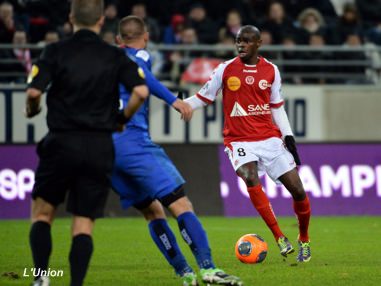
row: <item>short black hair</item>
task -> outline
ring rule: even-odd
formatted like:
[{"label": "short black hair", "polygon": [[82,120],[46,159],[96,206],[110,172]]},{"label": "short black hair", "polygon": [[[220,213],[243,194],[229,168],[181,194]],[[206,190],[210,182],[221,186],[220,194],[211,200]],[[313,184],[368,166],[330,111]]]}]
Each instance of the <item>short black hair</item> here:
[{"label": "short black hair", "polygon": [[240,28],[239,33],[250,33],[254,34],[254,35],[258,41],[260,38],[260,31],[256,26],[250,25],[245,25]]}]

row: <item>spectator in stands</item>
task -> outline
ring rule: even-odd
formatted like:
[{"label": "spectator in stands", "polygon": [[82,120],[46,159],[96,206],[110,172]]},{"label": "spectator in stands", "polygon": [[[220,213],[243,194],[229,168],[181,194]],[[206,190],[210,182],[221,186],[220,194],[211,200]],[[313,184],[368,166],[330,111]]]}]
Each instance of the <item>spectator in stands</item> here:
[{"label": "spectator in stands", "polygon": [[[303,75],[307,76],[302,79],[303,83],[316,84],[323,84],[327,82],[327,78],[326,73],[332,72],[332,68],[324,64],[326,63],[328,64],[332,62],[333,56],[331,52],[324,51],[318,50],[325,45],[325,40],[323,35],[318,33],[310,34],[309,42],[309,46],[316,48],[311,51],[307,51],[303,53],[303,59],[305,62],[301,70]],[[314,62],[310,66],[307,61]],[[320,60],[323,63],[319,63]],[[312,75],[316,73],[316,76]]]},{"label": "spectator in stands", "polygon": [[235,38],[239,30],[242,26],[242,21],[241,16],[238,10],[233,9],[229,11],[226,17],[225,24],[225,26],[220,29],[219,32],[219,40],[220,42],[230,35],[231,37]]},{"label": "spectator in stands", "polygon": [[[301,60],[301,53],[297,51],[296,52],[294,48],[297,44],[295,38],[293,34],[288,34],[290,35],[284,35],[282,43],[283,47],[287,49],[282,54],[282,58],[287,61],[288,60]],[[283,66],[283,76],[282,80],[287,83],[299,84],[303,83],[300,75],[301,71],[301,65],[285,64]]]},{"label": "spectator in stands", "polygon": [[271,3],[268,10],[267,16],[262,24],[260,26],[263,28],[260,30],[265,30],[269,31],[272,35],[274,44],[281,44],[282,40],[284,34],[291,34],[295,32],[295,28],[291,19],[287,17],[282,3],[278,1]]},{"label": "spectator in stands", "polygon": [[59,41],[60,39],[59,33],[55,30],[52,30],[48,31],[45,35],[44,40],[46,44],[54,43]]},{"label": "spectator in stands", "polygon": [[277,53],[275,52],[269,51],[265,51],[266,47],[270,46],[270,45],[274,44],[273,40],[274,38],[272,32],[267,30],[261,30],[261,35],[262,45],[261,45],[263,49],[261,53],[261,55],[265,58],[270,59],[272,60],[277,58]]},{"label": "spectator in stands", "polygon": [[11,43],[13,38],[13,35],[15,31],[15,25],[13,7],[10,3],[6,2],[5,2],[1,4],[0,5],[0,43]]},{"label": "spectator in stands", "polygon": [[308,8],[304,10],[303,10],[298,17],[299,30],[298,35],[299,33],[299,42],[303,44],[309,44],[310,40],[310,36],[317,33],[324,35],[325,29],[324,30],[325,24],[325,22],[320,12],[317,10],[313,8]]},{"label": "spectator in stands", "polygon": [[68,21],[62,25],[62,26],[58,28],[61,35],[63,39],[70,37],[73,35],[73,28],[72,24]]},{"label": "spectator in stands", "polygon": [[190,9],[188,16],[188,21],[190,26],[194,28],[197,34],[198,39],[201,44],[213,44],[217,43],[218,39],[218,28],[216,24],[207,16],[207,13],[204,7],[201,3],[195,3]]},{"label": "spectator in stands", "polygon": [[340,18],[336,28],[336,34],[338,38],[338,44],[343,44],[349,34],[360,34],[362,31],[362,26],[358,11],[355,5],[350,3],[346,3],[343,8],[343,14]]},{"label": "spectator in stands", "polygon": [[61,39],[60,38],[59,34],[56,30],[52,29],[48,31],[47,31],[44,37],[43,41],[39,42],[38,45],[43,47],[49,44],[57,42]]},{"label": "spectator in stands", "polygon": [[[204,53],[197,51],[188,51],[182,52],[178,51],[174,51],[168,56],[169,61],[165,69],[169,70],[171,79],[173,80],[178,79],[180,75],[191,62],[192,58],[202,56]],[[189,46],[198,44],[198,39],[196,31],[193,27],[186,26],[181,33],[180,45],[187,45]]]},{"label": "spectator in stands", "polygon": [[[13,18],[16,24],[16,26],[18,26],[23,27],[27,32],[29,25],[29,17],[26,10],[26,2],[28,1],[22,0],[0,0],[0,5],[6,3],[11,4],[13,7]],[[12,37],[10,41],[11,42],[12,41]]]},{"label": "spectator in stands", "polygon": [[14,45],[13,52],[18,61],[22,66],[25,73],[29,74],[32,68],[32,60],[31,53],[29,49],[30,48],[17,47],[20,45],[24,45],[28,44],[27,36],[26,31],[22,30],[16,30],[14,34],[12,44]]},{"label": "spectator in stands", "polygon": [[[341,52],[339,55],[339,60],[354,61],[361,61],[358,63],[354,63],[353,66],[345,66],[341,68],[341,73],[348,75],[344,80],[344,83],[349,84],[356,84],[367,83],[366,76],[365,71],[366,73],[365,62],[368,59],[363,51],[349,51],[347,52]],[[343,46],[351,48],[362,47],[363,42],[359,34],[348,34]]]},{"label": "spectator in stands", "polygon": [[108,30],[104,31],[101,35],[102,39],[106,42],[111,45],[115,45],[116,43],[116,34],[112,31],[111,30]]},{"label": "spectator in stands", "polygon": [[145,24],[147,25],[148,31],[150,35],[150,39],[151,41],[156,43],[160,42],[161,36],[161,29],[159,23],[153,18],[148,16],[146,9],[146,5],[143,3],[138,3],[134,5],[133,5],[131,9],[131,14],[139,17],[144,20]]},{"label": "spectator in stands", "polygon": [[356,0],[356,6],[357,6],[362,19],[366,28],[369,28],[375,25],[380,22],[381,16],[381,0]]},{"label": "spectator in stands", "polygon": [[182,30],[184,29],[185,17],[181,14],[175,14],[171,17],[171,21],[170,25],[165,28],[163,38],[163,43],[166,44],[178,44],[180,43]]},{"label": "spectator in stands", "polygon": [[298,15],[303,11],[308,8],[313,8],[317,10],[324,18],[325,22],[329,24],[335,22],[337,18],[337,14],[332,4],[331,0],[282,0],[282,2],[288,15],[293,19],[297,19]]},{"label": "spectator in stands", "polygon": [[[51,8],[51,4],[47,1],[27,1],[27,11],[29,15],[29,28],[28,33],[29,39],[31,43],[37,43],[43,40],[45,33],[52,27],[52,23],[49,22]],[[60,2],[66,2],[65,0]]]},{"label": "spectator in stands", "polygon": [[[199,42],[198,35],[195,29],[192,27],[187,26],[186,28],[185,26],[181,33],[180,43],[178,44],[185,45],[197,45]],[[199,53],[195,51],[196,52],[190,52],[194,55],[196,55]]]},{"label": "spectator in stands", "polygon": [[12,44],[15,45],[13,49],[8,49],[0,50],[0,59],[4,59],[7,61],[3,63],[0,60],[0,71],[3,73],[14,73],[11,75],[3,77],[3,80],[7,82],[25,83],[25,79],[27,74],[31,71],[32,65],[32,58],[30,50],[27,48],[22,48],[17,45],[24,45],[28,43],[27,38],[26,32],[22,29],[18,29],[14,32],[13,37]]},{"label": "spectator in stands", "polygon": [[381,46],[381,19],[380,17],[378,24],[373,27],[369,29],[368,30],[366,33],[366,37],[368,41],[377,45]]},{"label": "spectator in stands", "polygon": [[[235,37],[230,33],[226,30],[222,30],[219,34],[219,41],[217,45],[221,47],[222,48],[215,52],[215,56],[222,59],[226,60],[231,58],[235,56],[236,55],[235,48]],[[226,49],[231,48],[231,51]]]},{"label": "spectator in stands", "polygon": [[119,21],[118,14],[118,9],[115,3],[110,3],[105,7],[104,14],[104,22],[101,33],[103,36],[105,32],[109,32],[109,31],[113,33],[115,38],[118,31],[118,25]]}]

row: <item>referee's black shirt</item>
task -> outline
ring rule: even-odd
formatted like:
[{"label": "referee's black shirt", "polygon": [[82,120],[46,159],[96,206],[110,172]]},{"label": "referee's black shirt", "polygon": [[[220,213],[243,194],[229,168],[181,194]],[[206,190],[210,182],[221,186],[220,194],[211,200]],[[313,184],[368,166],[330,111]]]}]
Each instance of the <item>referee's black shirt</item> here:
[{"label": "referee's black shirt", "polygon": [[115,128],[119,102],[119,83],[123,83],[129,92],[135,86],[145,84],[144,74],[133,61],[129,59],[121,49],[111,46],[100,39],[98,35],[88,29],[81,29],[70,38],[47,46],[42,53],[37,63],[32,69],[29,86],[43,91],[51,84],[47,96],[47,123],[50,131],[90,131],[111,132]]}]

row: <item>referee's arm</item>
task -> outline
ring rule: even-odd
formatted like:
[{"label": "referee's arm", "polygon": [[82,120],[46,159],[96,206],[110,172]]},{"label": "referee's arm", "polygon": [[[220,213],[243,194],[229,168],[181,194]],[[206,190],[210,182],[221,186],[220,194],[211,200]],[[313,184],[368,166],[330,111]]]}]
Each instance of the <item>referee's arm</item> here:
[{"label": "referee's arm", "polygon": [[41,112],[41,107],[40,103],[42,94],[51,81],[53,68],[52,68],[55,58],[54,45],[48,45],[43,51],[37,63],[31,67],[32,69],[27,79],[28,87],[26,91],[26,99],[25,116],[29,118],[33,117]]}]

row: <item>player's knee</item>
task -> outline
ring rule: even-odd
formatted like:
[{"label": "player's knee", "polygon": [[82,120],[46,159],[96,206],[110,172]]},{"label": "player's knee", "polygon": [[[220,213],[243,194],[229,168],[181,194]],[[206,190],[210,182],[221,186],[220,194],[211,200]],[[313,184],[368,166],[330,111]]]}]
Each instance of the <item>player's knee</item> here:
[{"label": "player's knee", "polygon": [[164,207],[169,208],[170,205],[179,200],[185,197],[185,192],[183,188],[183,186],[182,186],[177,189],[169,194],[161,198],[160,197],[160,201]]},{"label": "player's knee", "polygon": [[155,200],[148,206],[144,208],[139,209],[142,213],[144,217],[147,221],[152,221],[156,219],[165,219],[166,217],[164,210],[162,206],[159,201]]},{"label": "player's knee", "polygon": [[299,201],[304,199],[306,195],[305,191],[303,187],[304,186],[299,185],[295,185],[294,187],[293,185],[290,191],[291,195],[292,195],[293,199]]},{"label": "player's knee", "polygon": [[182,214],[188,212],[193,212],[193,206],[190,200],[185,196],[177,200],[171,204],[168,208],[174,217],[176,217],[176,218]]},{"label": "player's knee", "polygon": [[157,208],[153,209],[147,209],[143,211],[144,218],[148,221],[152,221],[158,219],[165,219],[166,217],[164,210],[162,208],[160,209]]},{"label": "player's knee", "polygon": [[32,212],[31,216],[32,222],[37,221],[51,222],[53,218],[53,211],[52,211],[48,209],[36,206],[37,207],[32,207]]},{"label": "player's knee", "polygon": [[245,183],[247,187],[252,187],[257,185],[261,183],[260,182],[257,176],[257,175],[248,173],[250,174],[240,175],[238,175],[242,178]]},{"label": "player's knee", "polygon": [[256,185],[260,184],[260,179],[259,181],[258,175],[256,169],[251,167],[252,166],[246,167],[248,166],[242,166],[236,172],[239,177],[242,178],[245,183],[247,187],[252,187]]},{"label": "player's knee", "polygon": [[55,208],[51,205],[38,198],[38,199],[32,202],[31,220],[32,222],[33,223],[37,221],[42,221],[51,224],[54,218],[55,210]]},{"label": "player's knee", "polygon": [[92,235],[92,233],[94,225],[94,221],[92,218],[80,216],[75,216],[73,217],[72,228],[72,235],[73,237],[80,234]]}]

